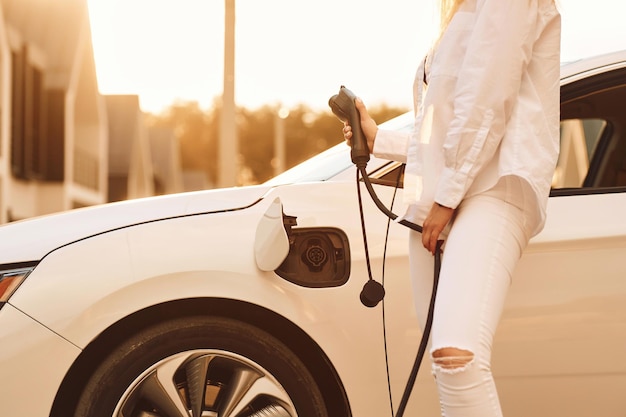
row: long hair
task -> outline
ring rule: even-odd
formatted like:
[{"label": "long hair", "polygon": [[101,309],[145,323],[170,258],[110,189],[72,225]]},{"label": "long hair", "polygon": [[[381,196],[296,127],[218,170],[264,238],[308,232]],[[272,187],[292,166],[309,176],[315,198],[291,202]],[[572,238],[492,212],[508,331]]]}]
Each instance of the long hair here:
[{"label": "long hair", "polygon": [[440,10],[440,32],[442,33],[445,29],[460,6],[464,0],[439,0]]}]

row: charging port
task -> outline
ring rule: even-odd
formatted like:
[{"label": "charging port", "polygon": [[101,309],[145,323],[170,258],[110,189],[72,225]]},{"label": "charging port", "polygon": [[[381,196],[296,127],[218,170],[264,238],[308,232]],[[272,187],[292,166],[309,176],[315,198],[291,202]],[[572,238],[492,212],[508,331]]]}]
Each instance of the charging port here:
[{"label": "charging port", "polygon": [[350,272],[350,251],[347,237],[341,229],[327,227],[318,228],[289,228],[288,232],[290,245],[289,255],[275,272],[283,278],[298,285],[317,288],[341,286],[347,282]]}]

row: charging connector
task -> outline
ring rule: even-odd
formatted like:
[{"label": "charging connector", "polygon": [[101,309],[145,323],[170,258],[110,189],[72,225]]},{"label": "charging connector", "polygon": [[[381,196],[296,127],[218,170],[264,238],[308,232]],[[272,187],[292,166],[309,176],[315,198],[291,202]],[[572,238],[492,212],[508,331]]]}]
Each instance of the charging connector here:
[{"label": "charging connector", "polygon": [[343,122],[348,122],[352,128],[351,151],[352,162],[358,167],[365,167],[370,159],[370,151],[364,134],[361,128],[360,115],[355,103],[356,97],[351,91],[344,86],[341,86],[338,94],[332,96],[329,100],[329,105],[334,114]]},{"label": "charging connector", "polygon": [[[369,277],[360,295],[362,303],[368,307],[374,307],[384,298],[385,292],[383,285],[373,279],[370,266],[364,217],[362,207],[359,180],[359,172],[372,199],[378,208],[393,221],[399,217],[386,207],[377,196],[367,174],[366,167],[370,159],[369,150],[365,136],[361,128],[360,115],[355,103],[356,96],[344,86],[341,86],[339,93],[330,97],[329,104],[334,114],[342,121],[349,124],[352,128],[351,151],[352,162],[357,166],[357,187],[361,220],[368,272]],[[404,413],[425,353],[432,324],[441,263],[441,250],[443,241],[439,240],[436,246],[435,255],[434,281],[427,318],[417,354],[395,417],[402,417]],[[423,227],[402,218],[398,223],[422,234]]]}]

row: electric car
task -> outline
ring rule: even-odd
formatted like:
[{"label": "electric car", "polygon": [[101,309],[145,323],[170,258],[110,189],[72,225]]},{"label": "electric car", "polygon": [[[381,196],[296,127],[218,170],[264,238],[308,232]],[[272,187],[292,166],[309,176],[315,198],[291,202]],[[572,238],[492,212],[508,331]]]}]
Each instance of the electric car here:
[{"label": "electric car", "polygon": [[[408,230],[384,216],[365,193],[361,200],[367,240],[363,239],[356,174],[348,148],[341,143],[262,185],[171,195],[76,210],[0,226],[0,416],[109,417],[393,416],[400,401],[421,335],[414,311],[407,262]],[[529,244],[516,271],[495,342],[493,367],[505,416],[623,417],[626,411],[623,389],[626,384],[626,123],[626,51],[566,64],[562,68],[562,107],[561,154],[555,173],[545,229]],[[402,164],[373,158],[366,168],[377,195],[393,212],[402,213]],[[438,400],[426,356],[409,402],[406,415],[438,415]],[[368,257],[373,279],[384,284],[386,298],[372,308],[360,302],[362,287],[368,280]],[[410,113],[388,122],[389,128],[410,129]]]}]

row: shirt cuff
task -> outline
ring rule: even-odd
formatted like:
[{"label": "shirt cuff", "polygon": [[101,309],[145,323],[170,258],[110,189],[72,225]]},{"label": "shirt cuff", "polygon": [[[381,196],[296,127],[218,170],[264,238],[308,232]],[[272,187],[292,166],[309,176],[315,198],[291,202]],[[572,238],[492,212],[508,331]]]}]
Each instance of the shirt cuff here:
[{"label": "shirt cuff", "polygon": [[465,193],[465,188],[466,178],[455,171],[447,168],[444,168],[438,183],[437,189],[434,197],[434,201],[439,204],[446,207],[456,209],[460,203]]},{"label": "shirt cuff", "polygon": [[407,149],[410,136],[407,132],[396,131],[390,130],[378,129],[374,144],[374,148],[371,153],[376,157],[401,162],[406,162],[407,156]]}]

